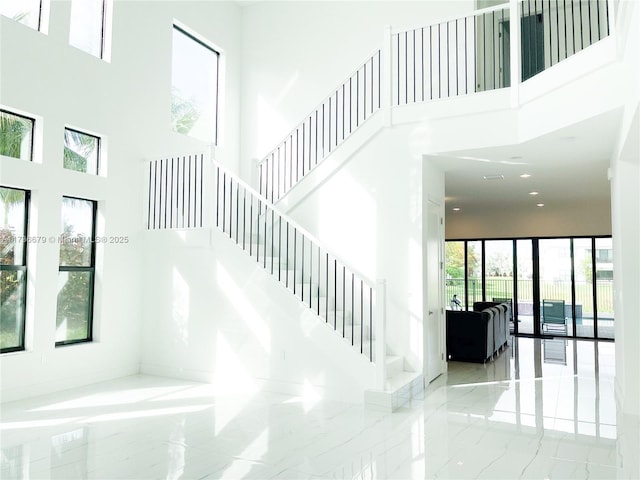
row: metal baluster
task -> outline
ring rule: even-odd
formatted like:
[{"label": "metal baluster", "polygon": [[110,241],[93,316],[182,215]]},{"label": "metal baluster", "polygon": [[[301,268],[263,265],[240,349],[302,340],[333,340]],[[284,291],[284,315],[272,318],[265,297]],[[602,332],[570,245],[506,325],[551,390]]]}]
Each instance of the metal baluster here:
[{"label": "metal baluster", "polygon": [[361,346],[360,353],[363,353],[364,330],[363,309],[363,281],[361,278],[360,293],[361,293],[360,297],[360,306],[361,312],[360,310],[361,322]]},{"label": "metal baluster", "polygon": [[267,205],[265,202],[264,207],[264,216],[263,214],[264,222],[264,242],[263,263],[263,268],[267,269],[266,268],[266,264],[267,246],[267,219],[268,215],[267,210]]},{"label": "metal baluster", "polygon": [[337,259],[334,259],[334,330],[337,330]]},{"label": "metal baluster", "polygon": [[223,175],[223,202],[222,223],[223,229],[222,227],[223,232],[225,232],[226,226],[226,172],[224,172]]},{"label": "metal baluster", "polygon": [[449,49],[450,51],[449,44],[449,23],[451,22],[447,22],[446,25],[446,32],[447,40],[446,38],[447,68],[447,97],[450,97],[450,54]]},{"label": "metal baluster", "polygon": [[[416,30],[414,28],[413,33],[413,85],[413,100],[414,104],[416,101],[416,64],[415,57],[416,53],[415,46],[416,46],[415,39],[415,34]],[[366,72],[365,70],[365,74],[366,76]],[[366,115],[365,118],[366,120]]]},{"label": "metal baluster", "polygon": [[236,244],[240,243],[239,242],[239,212],[239,185],[237,181],[236,183],[236,240]]},{"label": "metal baluster", "polygon": [[425,84],[424,77],[424,28],[421,28],[421,56],[420,54],[421,60],[421,100],[423,101],[425,100],[424,93],[424,82]]},{"label": "metal baluster", "polygon": [[304,277],[305,256],[304,252],[305,248],[305,239],[304,235],[301,235],[302,246],[301,249],[301,259],[302,263],[301,270],[301,301],[304,302],[304,282],[305,276]]},{"label": "metal baluster", "polygon": [[429,26],[429,47],[430,57],[429,61],[430,67],[429,65],[430,71],[430,99],[433,99],[433,41],[432,26]]},{"label": "metal baluster", "polygon": [[312,286],[312,282],[313,274],[312,276],[313,256],[313,252],[311,240],[309,240],[309,255],[310,259],[309,264],[309,307],[311,310],[312,306],[312,294],[313,290]]},{"label": "metal baluster", "polygon": [[246,250],[246,189],[243,188],[243,250]]},{"label": "metal baluster", "polygon": [[325,318],[326,324],[328,321],[328,306],[329,290],[328,286],[329,268],[329,255],[327,251],[326,256],[325,281]]},{"label": "metal baluster", "polygon": [[317,293],[317,315],[320,316],[320,295],[321,273],[321,255],[320,246],[318,246],[318,272]]},{"label": "metal baluster", "polygon": [[294,226],[294,230],[293,234],[294,238],[293,255],[294,259],[293,272],[293,292],[295,296],[296,290],[296,276],[297,264],[296,266],[297,260],[297,230]]},{"label": "metal baluster", "polygon": [[346,296],[346,269],[344,265],[343,267],[343,280],[342,278],[343,294],[342,308],[343,313],[342,318],[343,316],[343,322],[342,329],[343,339],[345,336],[345,318],[346,310],[345,312],[346,304],[345,300]]},{"label": "metal baluster", "polygon": [[[369,297],[370,303],[369,301],[369,306],[370,312],[369,310],[370,324],[370,337],[369,341],[370,345],[370,361],[374,360],[373,359],[373,347],[372,343],[373,339],[372,337],[373,327],[372,329],[373,315],[372,300],[373,294],[372,287],[370,287]],[[379,339],[380,341],[383,339]]]},{"label": "metal baluster", "polygon": [[351,313],[351,343],[353,347],[355,339],[354,326],[354,312],[355,308],[354,303],[354,273],[352,272],[351,294],[351,308],[352,306]]},{"label": "metal baluster", "polygon": [[219,227],[219,192],[220,186],[219,182],[220,178],[220,168],[216,166],[216,227]]},{"label": "metal baluster", "polygon": [[250,198],[250,236],[249,251],[250,257],[252,256],[253,244],[253,195],[251,195]]},{"label": "metal baluster", "polygon": [[261,210],[262,210],[261,206],[261,202],[262,201],[258,200],[257,208],[258,208],[256,220],[257,233],[256,250],[256,260],[258,264],[259,262],[260,239],[260,223]]},{"label": "metal baluster", "polygon": [[398,38],[397,49],[397,80],[398,78],[397,85],[397,105],[400,105],[400,38],[398,33],[397,35],[393,35]]}]

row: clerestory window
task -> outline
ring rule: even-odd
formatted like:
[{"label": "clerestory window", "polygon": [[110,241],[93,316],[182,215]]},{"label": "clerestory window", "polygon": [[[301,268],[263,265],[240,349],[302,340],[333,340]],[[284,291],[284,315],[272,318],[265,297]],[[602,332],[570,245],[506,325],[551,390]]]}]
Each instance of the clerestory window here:
[{"label": "clerestory window", "polygon": [[173,131],[216,144],[218,140],[218,96],[219,74],[219,53],[203,40],[179,27],[174,25],[173,34],[171,112],[171,119]]}]

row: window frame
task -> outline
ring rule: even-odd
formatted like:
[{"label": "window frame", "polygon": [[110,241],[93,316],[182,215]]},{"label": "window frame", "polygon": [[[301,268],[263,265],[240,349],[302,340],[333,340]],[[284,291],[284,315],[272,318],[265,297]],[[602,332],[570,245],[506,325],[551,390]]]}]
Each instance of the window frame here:
[{"label": "window frame", "polygon": [[27,236],[29,229],[28,223],[31,197],[31,191],[25,189],[1,186],[5,188],[22,191],[25,195],[24,204],[24,228],[22,234],[24,246],[22,253],[22,261],[20,265],[8,265],[0,264],[0,271],[19,271],[23,272],[24,282],[21,301],[22,302],[21,337],[20,346],[0,348],[0,354],[24,351],[26,350],[26,344],[25,337],[26,333],[27,303],[27,281],[28,275],[27,268],[29,244],[27,241]]},{"label": "window frame", "polygon": [[[64,152],[63,155],[63,169],[66,170],[98,176],[100,175],[101,162],[102,158],[102,139],[100,136],[83,131],[78,129],[65,126],[63,131],[70,131],[76,133],[96,139],[96,167],[95,172],[83,171],[71,169],[64,166]],[[63,141],[63,150],[66,146],[66,142]]]},{"label": "window frame", "polygon": [[39,0],[38,5],[39,3],[38,10],[38,15],[37,24],[35,28],[18,20],[16,20],[3,14],[2,15],[9,19],[18,23],[24,25],[29,28],[31,28],[39,32],[43,32],[43,6],[44,0]]},{"label": "window frame", "polygon": [[[201,38],[187,27],[182,25],[178,22],[174,21],[172,25],[172,38],[173,40],[173,32],[176,30],[191,40],[215,54],[216,62],[215,89],[215,110],[214,114],[215,122],[212,141],[213,145],[218,146],[219,144],[219,136],[220,126],[219,122],[220,118],[220,79],[221,61],[222,55],[221,50],[214,46],[209,42]],[[171,87],[173,90],[173,63],[172,61],[171,70]],[[182,134],[172,129],[173,132],[193,138],[198,138],[187,134]],[[174,46],[172,41],[172,56]]]},{"label": "window frame", "polygon": [[[100,33],[100,43],[98,55],[97,55],[71,43],[71,18],[70,20],[69,37],[68,41],[68,45],[90,55],[105,61],[106,52],[107,26],[107,19],[108,7],[107,2],[110,0],[101,0],[101,20],[100,24],[101,28]],[[71,0],[71,8],[73,8],[74,1],[81,1],[79,0]]]},{"label": "window frame", "polygon": [[0,156],[8,158],[12,158],[23,161],[33,162],[34,158],[35,136],[36,119],[4,108],[0,107],[0,112],[27,120],[31,122],[31,126],[30,130],[31,136],[29,144],[29,152],[28,159],[24,160],[20,158],[1,155]]},{"label": "window frame", "polygon": [[[60,257],[58,260],[58,279],[61,272],[89,272],[89,282],[88,306],[87,313],[87,337],[79,339],[55,341],[55,348],[59,347],[84,343],[88,343],[93,341],[93,323],[94,309],[95,287],[96,239],[97,214],[98,202],[90,199],[66,195],[63,195],[63,202],[65,198],[83,201],[90,202],[92,206],[91,211],[92,216],[90,264],[89,266],[66,266],[60,265]],[[56,302],[56,325],[57,323],[57,316],[58,302]]]}]

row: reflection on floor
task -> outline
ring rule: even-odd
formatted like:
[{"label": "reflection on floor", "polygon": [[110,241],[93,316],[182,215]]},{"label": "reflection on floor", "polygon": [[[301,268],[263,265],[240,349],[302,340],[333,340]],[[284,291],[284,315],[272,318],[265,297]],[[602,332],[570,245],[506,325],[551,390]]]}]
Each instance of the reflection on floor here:
[{"label": "reflection on floor", "polygon": [[569,340],[547,341],[521,338],[489,365],[450,362],[449,371],[427,387],[426,398],[392,415],[364,410],[362,406],[265,392],[252,395],[215,396],[208,385],[148,376],[134,376],[34,399],[2,405],[1,420],[2,478],[137,478],[400,478],[638,478],[638,424],[617,418],[614,397],[614,343]]}]

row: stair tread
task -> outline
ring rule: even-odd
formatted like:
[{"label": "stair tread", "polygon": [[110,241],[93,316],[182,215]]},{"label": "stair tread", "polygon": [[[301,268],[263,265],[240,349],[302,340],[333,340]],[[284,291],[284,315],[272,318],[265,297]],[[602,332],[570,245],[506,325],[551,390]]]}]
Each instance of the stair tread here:
[{"label": "stair tread", "polygon": [[392,392],[393,392],[405,386],[421,376],[421,373],[417,372],[412,372],[402,371],[387,379],[386,384],[386,390]]}]

